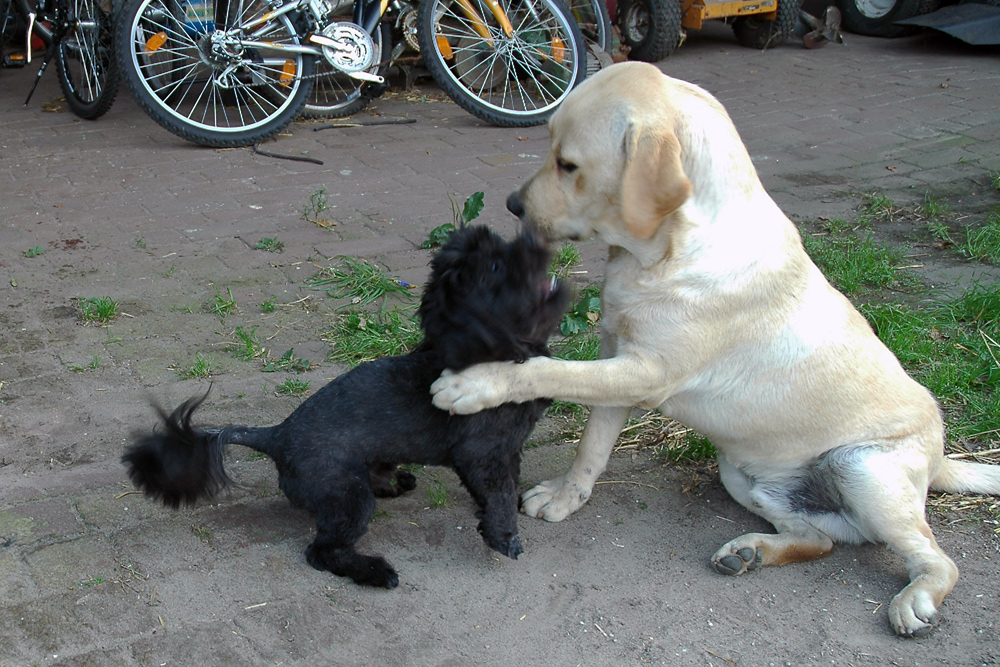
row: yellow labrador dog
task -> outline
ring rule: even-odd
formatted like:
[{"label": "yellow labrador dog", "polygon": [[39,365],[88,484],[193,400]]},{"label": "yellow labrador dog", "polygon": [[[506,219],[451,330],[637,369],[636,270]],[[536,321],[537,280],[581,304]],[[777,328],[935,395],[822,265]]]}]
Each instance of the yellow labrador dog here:
[{"label": "yellow labrador dog", "polygon": [[509,209],[549,239],[579,239],[596,235],[610,246],[603,292],[603,339],[601,360],[578,362],[536,357],[521,363],[490,363],[443,375],[432,388],[436,406],[464,415],[502,404],[548,397],[594,405],[572,465],[566,474],[524,492],[522,511],[550,521],[560,521],[586,503],[633,405],[654,408],[705,434],[718,448],[721,480],[735,500],[774,525],[778,534],[744,534],[721,547],[711,559],[718,572],[735,575],[764,566],[817,559],[830,553],[835,542],[883,541],[905,558],[911,581],[891,602],[888,618],[897,634],[914,637],[930,631],[939,605],[957,581],[956,565],[939,547],[924,517],[927,490],[1000,494],[1000,467],[944,459],[942,418],[933,396],[909,377],[846,298],[834,290],[803,250],[797,230],[765,191],[730,118],[719,102],[701,88],[666,76],[649,64],[624,62],[600,72],[577,88],[550,120],[551,153],[537,174],[507,200]]}]

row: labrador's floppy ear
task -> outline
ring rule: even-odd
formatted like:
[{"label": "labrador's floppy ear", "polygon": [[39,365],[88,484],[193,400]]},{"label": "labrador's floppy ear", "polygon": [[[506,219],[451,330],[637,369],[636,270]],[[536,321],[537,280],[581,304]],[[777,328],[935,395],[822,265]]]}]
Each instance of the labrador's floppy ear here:
[{"label": "labrador's floppy ear", "polygon": [[623,217],[627,231],[636,238],[647,239],[652,236],[664,218],[681,206],[690,194],[692,187],[682,167],[680,142],[672,130],[664,127],[644,127],[641,121],[631,121],[624,135],[625,166],[623,172],[621,197]]}]

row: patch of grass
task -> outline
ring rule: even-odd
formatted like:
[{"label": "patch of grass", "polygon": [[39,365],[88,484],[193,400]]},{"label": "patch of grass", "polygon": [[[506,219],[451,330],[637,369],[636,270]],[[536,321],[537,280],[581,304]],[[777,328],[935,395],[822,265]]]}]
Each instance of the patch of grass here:
[{"label": "patch of grass", "polygon": [[261,239],[255,244],[254,249],[275,253],[276,252],[283,252],[284,247],[284,243],[275,238],[268,238],[266,237]]},{"label": "patch of grass", "polygon": [[279,359],[265,362],[262,369],[263,372],[277,372],[282,371],[299,373],[308,371],[311,367],[311,362],[302,359],[294,356],[294,349],[290,347]]},{"label": "patch of grass", "polygon": [[942,222],[934,220],[930,220],[927,224],[928,231],[936,243],[937,247],[942,248],[951,246],[955,243],[951,237],[950,228]]},{"label": "patch of grass", "polygon": [[445,485],[439,480],[435,479],[427,488],[427,494],[431,507],[442,507],[448,504],[449,498],[448,491]]},{"label": "patch of grass", "polygon": [[143,237],[137,237],[134,242],[136,246],[137,247],[143,249],[147,247],[145,240]]},{"label": "patch of grass", "polygon": [[118,303],[106,295],[105,297],[93,297],[80,300],[79,304],[80,312],[80,319],[88,323],[106,323],[115,318],[118,314]]},{"label": "patch of grass", "polygon": [[275,388],[276,395],[286,395],[299,397],[305,394],[308,390],[310,385],[310,381],[303,381],[296,378],[289,378]]},{"label": "patch of grass", "polygon": [[859,220],[865,223],[881,220],[892,221],[894,216],[901,210],[890,197],[879,191],[874,191],[863,194],[862,203],[860,209]]},{"label": "patch of grass", "polygon": [[948,205],[929,193],[925,193],[923,203],[918,207],[917,214],[924,218],[932,221],[950,215],[951,211]]},{"label": "patch of grass", "polygon": [[196,524],[191,526],[191,531],[197,538],[203,542],[210,542],[214,536],[210,528]]},{"label": "patch of grass", "polygon": [[897,268],[906,252],[876,242],[870,233],[860,240],[852,234],[837,236],[813,236],[803,234],[803,244],[807,252],[835,287],[849,296],[859,296],[873,289],[899,288],[914,284],[914,279]]},{"label": "patch of grass", "polygon": [[212,301],[208,305],[209,312],[216,314],[223,320],[230,314],[237,309],[237,304],[230,288],[226,287],[227,296],[222,295],[217,289]]},{"label": "patch of grass", "polygon": [[101,356],[94,355],[89,363],[85,366],[73,365],[68,366],[68,370],[75,372],[83,372],[89,370],[96,370],[99,366],[102,360]]},{"label": "patch of grass", "polygon": [[423,336],[413,311],[394,310],[375,313],[353,310],[340,315],[335,321],[332,328],[321,335],[321,339],[330,344],[332,349],[328,359],[347,364],[353,367],[360,363],[385,356],[404,354],[410,351],[422,340]]},{"label": "patch of grass", "polygon": [[27,258],[33,258],[41,255],[44,253],[44,249],[40,246],[37,245],[31,248],[30,248],[23,253],[23,256]]},{"label": "patch of grass", "polygon": [[946,413],[949,430],[953,438],[969,438],[1000,429],[1000,284],[989,286],[976,285],[954,300],[919,310],[893,304],[862,305],[860,309],[883,341],[897,357],[909,373],[937,397]]},{"label": "patch of grass", "polygon": [[264,313],[273,313],[276,309],[276,297],[272,296],[260,303],[259,306]]},{"label": "patch of grass", "polygon": [[581,361],[591,361],[599,358],[601,345],[601,339],[597,333],[590,331],[566,337],[552,342],[550,348],[554,357],[561,359]]},{"label": "patch of grass", "polygon": [[1000,212],[995,211],[988,216],[985,224],[978,226],[966,226],[965,231],[965,243],[962,249],[963,254],[972,259],[989,262],[993,264],[1000,264]]},{"label": "patch of grass", "polygon": [[990,185],[994,190],[1000,191],[1000,171],[992,171],[988,174]]},{"label": "patch of grass", "polygon": [[347,298],[351,300],[351,305],[363,307],[381,299],[384,305],[390,295],[410,300],[413,296],[407,283],[388,275],[384,271],[365,260],[360,260],[349,257],[340,257],[340,265],[323,268],[318,273],[306,280],[307,284],[315,288],[325,288],[328,295],[334,298]]},{"label": "patch of grass", "polygon": [[549,268],[549,274],[555,276],[560,280],[566,280],[571,270],[580,264],[581,258],[579,251],[573,244],[567,243],[563,243],[553,256]]},{"label": "patch of grass", "polygon": [[160,272],[161,277],[167,278],[171,278],[174,274],[176,269],[175,265],[172,264],[166,272]]},{"label": "patch of grass", "polygon": [[106,579],[103,577],[97,576],[80,582],[79,583],[80,586],[89,588],[105,583]]},{"label": "patch of grass", "polygon": [[195,355],[195,360],[189,368],[185,369],[178,369],[177,372],[180,377],[184,379],[206,379],[212,376],[213,370],[213,366],[211,358],[200,353]]},{"label": "patch of grass", "polygon": [[266,350],[258,341],[256,335],[257,327],[252,327],[249,331],[238,325],[233,332],[234,341],[228,345],[227,350],[237,358],[247,362],[266,355]]}]

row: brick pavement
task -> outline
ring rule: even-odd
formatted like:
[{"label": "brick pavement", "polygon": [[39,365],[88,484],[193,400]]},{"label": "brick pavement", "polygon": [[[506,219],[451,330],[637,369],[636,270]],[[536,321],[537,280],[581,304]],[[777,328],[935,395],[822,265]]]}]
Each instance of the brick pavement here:
[{"label": "brick pavement", "polygon": [[[0,664],[191,664],[206,641],[215,647],[203,664],[253,664],[264,655],[234,636],[272,631],[297,620],[300,642],[284,657],[292,664],[325,655],[325,634],[301,619],[337,597],[337,619],[358,632],[395,612],[389,602],[341,585],[333,591],[297,558],[309,523],[278,504],[265,505],[279,519],[254,528],[269,473],[246,463],[237,469],[242,483],[227,508],[201,507],[191,519],[115,493],[128,489],[116,457],[130,430],[151,420],[143,395],[172,401],[202,386],[175,375],[199,351],[221,349],[227,328],[201,307],[216,291],[231,288],[249,322],[253,304],[271,295],[290,305],[306,295],[301,280],[328,258],[345,253],[370,259],[417,285],[426,275],[427,253],[418,248],[430,229],[452,218],[448,196],[459,201],[478,189],[487,193],[483,220],[509,233],[514,227],[502,201],[538,164],[548,148],[545,128],[514,130],[486,127],[423,84],[431,99],[397,94],[376,102],[374,113],[418,120],[412,125],[322,130],[298,123],[267,148],[321,159],[323,166],[255,156],[247,149],[213,150],[195,147],[158,128],[122,91],[110,114],[94,123],[39,108],[59,95],[53,72],[47,75],[28,110],[20,107],[34,71],[0,70],[0,525],[0,598],[8,615],[0,639]],[[850,216],[860,191],[877,187],[901,202],[918,201],[928,189],[975,209],[997,204],[984,185],[986,172],[1000,169],[1000,61],[995,50],[975,50],[936,38],[879,40],[847,35],[847,45],[808,51],[793,45],[762,53],[738,48],[726,26],[711,24],[660,65],[665,72],[704,85],[727,106],[770,193],[795,220]],[[298,401],[273,397],[263,377],[220,353],[217,387],[202,417],[254,421],[279,418]],[[328,348],[317,340],[316,312],[330,308],[322,303],[312,310],[287,309],[262,320],[273,352],[293,347],[299,355],[321,363]],[[821,619],[828,654],[844,661],[863,655],[912,663],[925,658],[921,650],[877,634],[854,639]],[[411,589],[405,598],[430,631],[414,653],[432,663],[434,632],[460,643],[466,607],[432,611]],[[155,578],[117,582],[148,604],[123,612],[110,584],[91,597],[79,583],[96,573],[120,574],[128,557]],[[73,323],[77,298],[113,293],[129,316],[107,330]],[[585,661],[603,653],[579,653],[561,642],[576,626],[540,624],[538,638],[524,640],[538,656]],[[521,615],[510,570],[488,561],[474,574],[476,583],[495,577],[510,591],[496,594],[498,608]],[[618,636],[634,641],[628,660],[666,660],[676,647],[623,629]],[[323,229],[302,220],[299,212],[318,188],[325,188],[336,227]],[[230,605],[217,613],[212,600],[251,602],[270,596],[278,610],[261,625]],[[952,643],[986,647],[997,631],[951,628],[930,655]],[[577,598],[600,609],[608,603],[578,582],[575,594],[562,589],[547,604],[565,612]],[[249,544],[244,554],[191,538],[191,521],[211,522],[222,544]],[[441,573],[422,574],[419,548],[405,552],[411,578],[435,594]],[[737,643],[747,665],[782,655],[780,622],[763,654]],[[547,538],[577,540],[558,528],[522,521],[524,532],[540,549]],[[405,662],[353,644],[343,663],[364,664],[374,654],[392,665]],[[588,279],[600,277],[601,246],[581,244]],[[405,533],[407,522],[386,520],[380,548],[405,549],[392,537]],[[260,237],[280,237],[286,252],[273,256],[251,249]],[[430,523],[427,546],[454,530],[451,516]],[[193,579],[212,598],[178,599],[179,584]],[[476,545],[461,547],[446,564],[475,562],[483,556]],[[705,636],[690,645],[701,665],[705,646],[726,647],[726,639]],[[606,489],[595,513],[631,499]],[[266,563],[267,579],[221,576],[249,569]],[[70,373],[67,368],[101,356],[98,373]],[[309,374],[315,386],[340,370],[323,365]],[[865,581],[884,562],[863,551]],[[46,252],[29,261],[21,253],[39,244]],[[851,552],[828,561],[850,569]],[[694,543],[707,531],[702,525],[684,538]],[[792,605],[783,620],[794,625],[797,613]],[[740,583],[756,592],[763,579]],[[954,598],[976,599],[961,588]]]}]

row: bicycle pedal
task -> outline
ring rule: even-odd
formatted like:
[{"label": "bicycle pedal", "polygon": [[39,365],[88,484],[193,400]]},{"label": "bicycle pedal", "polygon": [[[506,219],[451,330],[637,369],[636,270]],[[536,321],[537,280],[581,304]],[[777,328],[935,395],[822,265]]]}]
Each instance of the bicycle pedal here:
[{"label": "bicycle pedal", "polygon": [[27,64],[25,54],[21,53],[13,53],[11,54],[4,55],[2,62],[2,66],[5,68],[22,68]]},{"label": "bicycle pedal", "polygon": [[381,83],[370,83],[365,86],[364,93],[365,96],[371,99],[376,99],[380,97],[392,87],[386,82]]}]

